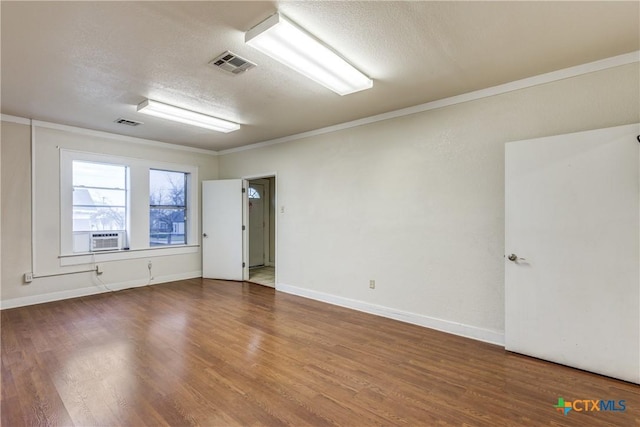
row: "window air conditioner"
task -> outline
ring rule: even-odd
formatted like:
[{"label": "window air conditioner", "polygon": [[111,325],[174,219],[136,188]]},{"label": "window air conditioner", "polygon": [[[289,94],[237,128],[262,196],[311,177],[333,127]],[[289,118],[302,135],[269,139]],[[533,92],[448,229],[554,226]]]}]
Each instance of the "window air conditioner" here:
[{"label": "window air conditioner", "polygon": [[122,246],[121,241],[121,237],[120,233],[116,232],[91,232],[90,235],[90,251],[119,250]]}]

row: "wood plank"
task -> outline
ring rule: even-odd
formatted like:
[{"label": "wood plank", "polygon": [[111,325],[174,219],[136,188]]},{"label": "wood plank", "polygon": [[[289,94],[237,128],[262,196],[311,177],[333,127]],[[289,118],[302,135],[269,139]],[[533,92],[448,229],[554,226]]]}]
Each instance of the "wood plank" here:
[{"label": "wood plank", "polygon": [[[334,425],[525,426],[640,426],[640,386],[507,352],[500,347],[278,292],[271,288],[245,283],[193,279],[167,284],[1,311],[2,396],[1,401],[2,425],[121,425],[330,426]],[[626,400],[626,412],[572,412],[565,416],[553,408],[560,396],[568,401],[580,399]]]}]

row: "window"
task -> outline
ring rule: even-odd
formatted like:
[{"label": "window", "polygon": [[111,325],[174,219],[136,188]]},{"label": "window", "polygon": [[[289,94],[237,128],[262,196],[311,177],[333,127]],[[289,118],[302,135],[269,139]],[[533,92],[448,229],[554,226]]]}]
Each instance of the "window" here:
[{"label": "window", "polygon": [[187,243],[185,232],[187,219],[187,207],[186,203],[187,185],[187,173],[150,169],[149,174],[149,193],[150,221],[149,246],[178,245],[183,245]]},{"label": "window", "polygon": [[255,188],[251,187],[249,187],[248,192],[248,198],[253,199],[258,199],[260,198],[260,194],[259,193]]},{"label": "window", "polygon": [[178,164],[153,160],[84,152],[60,149],[60,260],[67,265],[78,265],[94,259],[124,259],[182,253],[191,253],[198,244],[198,166]]},{"label": "window", "polygon": [[[126,235],[127,225],[127,167],[122,165],[90,162],[74,160],[72,164],[72,184],[73,188],[72,209],[73,252],[85,252],[89,250],[90,244],[91,232],[106,231],[116,231],[121,232],[122,236]],[[121,243],[125,240],[121,238]]]}]

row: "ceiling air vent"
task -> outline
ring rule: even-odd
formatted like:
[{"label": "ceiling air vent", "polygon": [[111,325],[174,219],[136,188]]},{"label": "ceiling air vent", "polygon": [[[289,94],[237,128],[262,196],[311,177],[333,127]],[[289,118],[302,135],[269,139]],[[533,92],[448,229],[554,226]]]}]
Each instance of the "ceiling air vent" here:
[{"label": "ceiling air vent", "polygon": [[228,50],[211,61],[209,64],[218,68],[224,71],[229,72],[233,74],[240,74],[256,66],[257,65],[229,51]]},{"label": "ceiling air vent", "polygon": [[136,126],[141,125],[144,123],[140,122],[122,118],[118,118],[120,119],[115,120],[115,123],[122,124],[130,126]]}]

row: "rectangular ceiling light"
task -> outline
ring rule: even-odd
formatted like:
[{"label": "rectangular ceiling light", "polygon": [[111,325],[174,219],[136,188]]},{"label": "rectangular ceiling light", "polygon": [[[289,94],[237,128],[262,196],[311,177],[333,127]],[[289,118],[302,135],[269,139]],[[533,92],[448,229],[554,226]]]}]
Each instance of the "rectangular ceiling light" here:
[{"label": "rectangular ceiling light", "polygon": [[341,95],[345,95],[373,87],[373,81],[350,64],[324,44],[280,14],[276,13],[245,33],[245,42],[255,48],[313,80]]},{"label": "rectangular ceiling light", "polygon": [[235,123],[211,116],[173,106],[156,101],[148,99],[138,105],[137,111],[146,114],[186,124],[200,127],[226,133],[240,129],[240,125]]}]

